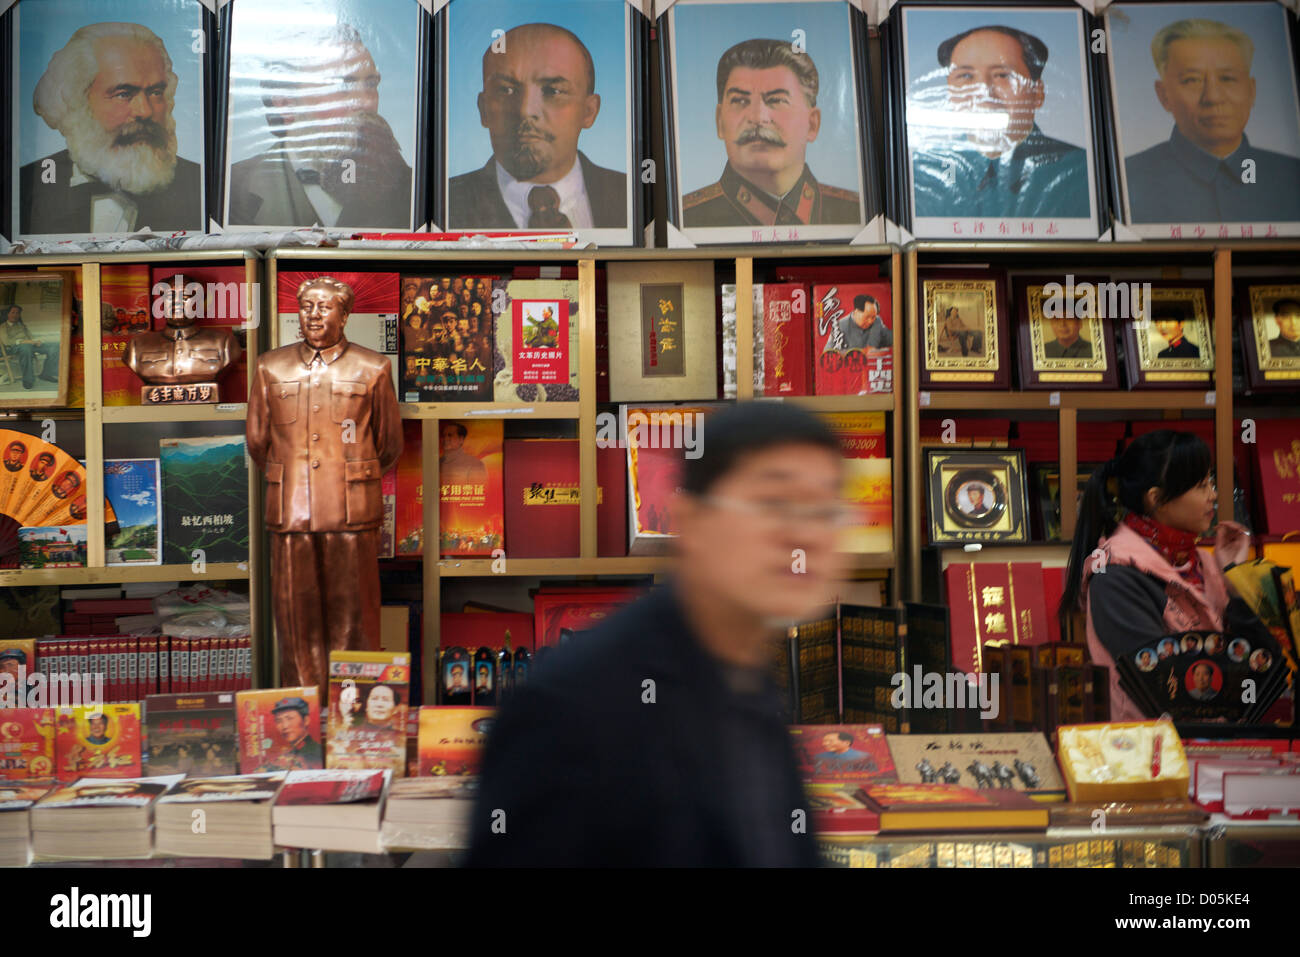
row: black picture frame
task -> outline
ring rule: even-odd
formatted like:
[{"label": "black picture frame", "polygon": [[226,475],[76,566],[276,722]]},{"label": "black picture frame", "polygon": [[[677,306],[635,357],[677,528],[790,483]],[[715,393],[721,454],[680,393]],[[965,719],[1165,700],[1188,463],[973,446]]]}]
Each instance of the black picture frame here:
[{"label": "black picture frame", "polygon": [[[1107,150],[1105,110],[1101,109],[1101,64],[1089,45],[1097,26],[1096,18],[1071,0],[1046,0],[1036,3],[990,5],[973,0],[941,2],[934,0],[899,0],[880,25],[881,45],[884,54],[886,147],[885,178],[888,216],[918,239],[972,241],[1028,241],[1099,238],[1111,222],[1110,183],[1111,158]],[[964,210],[954,205],[952,211],[916,216],[912,149],[918,137],[908,129],[909,68],[906,21],[912,13],[949,12],[957,23],[969,22],[971,17],[989,14],[990,25],[1014,26],[1015,17],[1054,11],[1075,13],[1079,18],[1080,94],[1087,108],[1088,131],[1082,147],[1056,141],[1041,133],[1041,153],[1071,157],[1070,149],[1081,150],[1086,163],[1090,214],[1083,216],[998,214],[992,210]],[[969,191],[956,182],[958,175],[974,174],[974,161],[944,163],[942,169],[953,174],[947,188],[951,196],[976,194],[976,182]],[[1032,173],[1027,171],[1007,184],[1017,197]],[[1054,189],[1080,178],[1073,169],[1069,175],[1057,175]],[[953,32],[954,37],[978,27],[974,26]],[[1078,155],[1069,163],[1078,164]]]},{"label": "black picture frame", "polygon": [[[677,40],[689,32],[677,27],[677,16],[684,8],[710,6],[734,8],[727,22],[747,23],[746,7],[759,11],[770,5],[739,0],[675,0],[665,8],[661,3],[656,26],[660,60],[667,221],[687,241],[696,245],[844,241],[853,240],[883,210],[877,167],[880,143],[873,116],[869,65],[867,61],[868,27],[866,17],[856,5],[842,0],[792,0],[788,2],[828,8],[843,8],[846,45],[851,75],[846,86],[853,93],[856,127],[853,143],[858,153],[856,191],[819,180],[811,159],[804,166],[817,181],[818,190],[806,178],[796,182],[800,194],[792,200],[792,188],[781,207],[774,206],[774,199],[732,171],[728,160],[721,177],[710,185],[684,192],[682,164],[698,161],[687,142],[679,142],[684,110],[678,109],[679,75]],[[715,63],[700,68],[711,98],[714,94]],[[851,222],[846,211],[849,202],[857,202],[858,210]],[[803,218],[833,218],[834,222],[804,222]],[[737,35],[736,42],[758,38]],[[818,94],[818,104],[824,102],[824,88]],[[851,201],[844,193],[857,194]]]},{"label": "black picture frame", "polygon": [[[279,232],[319,225],[336,232],[405,232],[424,230],[431,221],[427,171],[431,163],[429,134],[434,80],[431,62],[435,23],[418,0],[384,0],[391,7],[400,10],[400,4],[409,4],[409,24],[416,52],[413,62],[399,62],[382,52],[376,62],[382,83],[409,83],[413,109],[411,120],[409,205],[402,196],[404,180],[393,180],[380,187],[365,188],[365,172],[356,168],[349,181],[360,187],[343,201],[335,224],[321,223],[307,191],[321,188],[315,181],[297,174],[289,160],[281,158],[282,144],[277,142],[242,160],[233,162],[231,154],[237,125],[246,121],[232,116],[232,103],[237,89],[250,98],[255,94],[244,90],[244,74],[236,71],[243,41],[239,16],[243,9],[267,9],[262,0],[231,0],[221,8],[214,65],[212,217],[225,232]],[[313,0],[319,7],[334,7],[341,24],[358,30],[366,50],[387,46],[370,34],[375,20],[352,16],[353,11],[366,9],[354,0]],[[287,37],[281,46],[284,56],[315,64],[301,53],[303,42]],[[274,126],[264,109],[261,121]],[[385,135],[372,127],[371,137]],[[285,89],[292,90],[292,80],[286,80]],[[372,213],[378,221],[363,221]],[[275,57],[262,55],[263,63]],[[260,66],[253,73],[265,75]]]},{"label": "black picture frame", "polygon": [[[67,239],[114,239],[137,235],[147,228],[160,236],[202,235],[210,224],[211,112],[213,82],[213,50],[217,32],[217,18],[201,0],[169,0],[184,23],[166,31],[143,15],[152,12],[142,4],[133,4],[134,10],[115,10],[113,0],[103,3],[101,19],[68,22],[58,3],[39,0],[17,1],[0,16],[0,50],[4,55],[0,78],[0,130],[4,131],[0,157],[4,172],[0,177],[0,234],[10,239],[46,242]],[[66,132],[59,130],[65,149],[22,165],[22,122],[26,111],[33,111],[32,97],[21,77],[22,16],[53,17],[58,35],[70,28],[66,40],[90,23],[137,22],[161,40],[179,84],[197,84],[198,123],[178,130],[171,184],[162,188],[139,186],[139,193],[117,193],[129,228],[95,230],[91,202],[106,192],[95,184],[95,171],[81,170],[68,155]],[[27,203],[24,194],[26,183],[51,187]],[[180,126],[187,121],[174,102],[167,115]],[[42,228],[24,228],[25,218],[43,216]],[[102,144],[86,142],[84,132],[81,150],[89,155]],[[117,170],[139,169],[142,163],[118,163]],[[182,70],[180,60],[193,57],[198,61]]]},{"label": "black picture frame", "polygon": [[[490,168],[494,155],[488,154],[488,164],[453,174],[449,167],[454,123],[481,125],[479,116],[456,116],[452,52],[454,48],[485,50],[516,26],[547,21],[545,10],[533,0],[449,0],[437,14],[435,39],[437,86],[433,124],[437,146],[430,165],[433,223],[446,232],[555,231],[558,227],[520,227],[510,216]],[[651,23],[638,6],[625,0],[584,0],[591,8],[621,6],[624,18],[624,51],[626,58],[624,88],[627,129],[623,215],[618,217],[612,198],[614,169],[601,167],[582,152],[582,133],[578,145],[593,225],[571,227],[581,241],[603,246],[642,246],[654,177],[646,175],[650,158],[649,103],[649,72]],[[494,31],[470,38],[457,25],[456,13],[468,5],[480,18],[483,10],[497,8],[504,12],[493,20]],[[456,199],[452,191],[476,189],[475,199]],[[470,74],[476,89],[481,89],[477,59]],[[604,71],[597,71],[597,90],[607,89]],[[599,37],[588,37],[587,42],[596,47]],[[602,95],[602,112],[609,98]],[[571,21],[565,29],[580,25]],[[594,224],[604,217],[605,225]]]},{"label": "black picture frame", "polygon": [[[1030,529],[1024,450],[953,450],[929,447],[925,452],[929,522],[928,531],[930,544],[1000,543],[1029,541]],[[976,511],[984,502],[971,502],[968,490],[976,486],[988,489],[993,500],[984,512]],[[966,494],[965,502],[970,508],[963,507],[962,494]]]}]

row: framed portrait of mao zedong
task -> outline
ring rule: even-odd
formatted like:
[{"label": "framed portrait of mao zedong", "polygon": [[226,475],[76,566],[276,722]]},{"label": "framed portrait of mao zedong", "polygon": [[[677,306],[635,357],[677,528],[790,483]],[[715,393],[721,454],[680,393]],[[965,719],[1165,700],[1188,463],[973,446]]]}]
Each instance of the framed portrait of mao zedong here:
[{"label": "framed portrait of mao zedong", "polygon": [[663,70],[668,212],[671,224],[691,243],[770,243],[855,239],[877,211],[865,69],[866,21],[859,8],[842,0],[675,0],[658,5]]},{"label": "framed portrait of mao zedong", "polygon": [[1149,300],[1125,322],[1126,372],[1130,389],[1185,389],[1212,388],[1215,368],[1214,340],[1210,309],[1213,301],[1213,287],[1209,282],[1167,281],[1151,284]]},{"label": "framed portrait of mao zedong", "polygon": [[224,174],[220,209],[225,230],[275,230],[318,226],[333,230],[408,231],[426,225],[425,135],[432,20],[417,0],[232,0],[222,11],[223,46],[216,59],[223,67],[220,167]]},{"label": "framed portrait of mao zedong", "polygon": [[1296,19],[1281,3],[1240,0],[1229,3],[1117,3],[1107,8],[1105,19],[1116,155],[1122,188],[1122,219],[1141,238],[1234,239],[1300,235],[1300,116],[1295,59]]},{"label": "framed portrait of mao zedong", "polygon": [[1063,276],[1036,276],[1016,281],[1015,300],[1018,308],[1019,384],[1022,389],[1040,389],[1057,391],[1118,388],[1118,376],[1113,337],[1117,319],[1128,316],[1130,286],[1109,283],[1104,277],[1079,277],[1070,274]]},{"label": "framed portrait of mao zedong", "polygon": [[904,3],[895,6],[881,29],[887,51],[886,74],[892,86],[886,98],[893,161],[887,174],[894,218],[918,238],[987,241],[1095,239],[1101,231],[1099,123],[1094,107],[1092,59],[1086,43],[1093,18],[1077,6],[920,4]]},{"label": "framed portrait of mao zedong", "polygon": [[606,245],[639,245],[642,215],[653,176],[645,132],[643,68],[649,25],[638,4],[619,0],[450,0],[439,14],[439,66],[443,96],[439,150],[434,163],[439,198],[433,220],[447,231],[515,231],[574,232],[582,241]]},{"label": "framed portrait of mao zedong", "polygon": [[12,44],[9,150],[10,207],[7,211],[12,238],[119,238],[149,230],[158,234],[202,233],[207,223],[205,196],[205,88],[212,17],[198,0],[19,0],[9,15]]}]

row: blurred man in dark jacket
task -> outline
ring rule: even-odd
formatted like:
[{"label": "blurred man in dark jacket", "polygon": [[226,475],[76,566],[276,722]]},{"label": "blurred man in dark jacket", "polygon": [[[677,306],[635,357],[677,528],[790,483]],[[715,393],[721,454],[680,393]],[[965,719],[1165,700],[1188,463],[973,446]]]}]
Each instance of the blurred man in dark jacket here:
[{"label": "blurred man in dark jacket", "polygon": [[785,626],[812,617],[827,601],[840,572],[835,535],[845,513],[840,494],[842,477],[839,443],[816,417],[795,407],[748,402],[709,417],[699,458],[686,460],[676,512],[678,564],[671,582],[574,641],[550,652],[503,708],[487,744],[469,858],[470,865],[747,866],[813,866],[818,862],[808,806],[798,777],[778,694],[769,674]]}]

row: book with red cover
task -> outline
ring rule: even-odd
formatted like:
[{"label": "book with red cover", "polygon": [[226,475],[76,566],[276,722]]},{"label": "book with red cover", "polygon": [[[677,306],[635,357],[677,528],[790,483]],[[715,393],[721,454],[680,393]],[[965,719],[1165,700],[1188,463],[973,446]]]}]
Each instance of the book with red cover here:
[{"label": "book with red cover", "polygon": [[0,711],[0,781],[20,781],[52,779],[55,775],[55,718],[53,708],[8,708]]},{"label": "book with red cover", "polygon": [[[507,439],[504,444],[504,497],[507,558],[574,557],[579,556],[579,447],[576,439]],[[598,557],[624,557],[627,531],[625,460],[623,450],[614,447],[596,449],[598,494],[597,499]]]},{"label": "book with red cover", "polygon": [[276,798],[276,806],[302,806],[351,803],[375,800],[383,793],[385,773],[382,769],[358,770],[329,769],[331,770],[299,771],[289,774]]},{"label": "book with red cover", "polygon": [[797,763],[802,780],[819,782],[892,783],[898,779],[883,727],[877,724],[861,725],[794,725],[789,727]]},{"label": "book with red cover", "polygon": [[605,586],[568,590],[541,590],[534,595],[534,621],[533,634],[538,648],[558,645],[580,632],[596,627],[622,607],[636,600],[645,593],[645,588],[625,586]]},{"label": "book with red cover", "polygon": [[405,420],[403,424],[403,450],[395,467],[394,536],[394,556],[399,557],[420,557],[423,553],[423,512],[422,423],[418,420]]},{"label": "book with red cover", "polygon": [[450,775],[464,776],[478,774],[484,745],[495,721],[495,708],[467,707],[425,706],[419,709],[418,754],[418,773],[420,777]]},{"label": "book with red cover", "polygon": [[1261,492],[1260,503],[1267,532],[1273,535],[1286,535],[1300,530],[1300,419],[1269,419],[1257,418],[1256,423],[1256,450],[1258,472]]},{"label": "book with red cover", "polygon": [[763,356],[763,397],[805,396],[813,394],[812,363],[810,352],[812,338],[810,321],[811,291],[808,285],[801,283],[764,283],[755,286],[755,326],[761,325]]},{"label": "book with red cover", "polygon": [[[887,281],[875,283],[813,286],[812,362],[814,369],[815,395],[857,395],[893,392],[892,304],[891,287]],[[843,320],[853,324],[854,302],[858,295],[870,295],[877,303],[877,317],[867,317],[869,329],[881,325],[889,331],[890,346],[879,348],[849,348],[840,329]]]},{"label": "book with red cover", "polygon": [[864,786],[865,804],[880,815],[880,831],[973,831],[996,830],[1044,830],[1048,826],[1049,812],[1046,804],[1034,800],[1022,792],[1006,789],[979,789],[939,784],[879,784]]},{"label": "book with red cover", "polygon": [[953,563],[944,569],[945,592],[950,613],[951,662],[955,670],[970,673],[982,672],[982,649],[983,641],[977,615],[978,608],[972,563]]},{"label": "book with red cover", "polygon": [[[250,773],[290,769],[319,769],[323,767],[324,754],[321,745],[321,720],[318,691],[315,686],[240,691],[236,695],[236,707],[239,749],[239,773]],[[307,705],[307,717],[303,721],[300,702]],[[280,712],[274,710],[282,704]]]},{"label": "book with red cover", "polygon": [[406,749],[406,717],[409,705],[410,658],[408,654],[377,651],[331,651],[329,658],[328,730],[326,764],[330,768],[371,769],[390,769],[395,777],[404,777]]},{"label": "book with red cover", "polygon": [[628,555],[657,555],[667,553],[676,534],[672,506],[687,454],[699,454],[708,414],[715,406],[625,405],[620,407],[620,417],[626,428],[629,527]]},{"label": "book with red cover", "polygon": [[61,781],[72,781],[84,776],[123,778],[134,778],[142,775],[142,740],[139,703],[117,703],[101,707],[83,706],[58,708],[56,712],[56,777]]},{"label": "book with red cover", "polygon": [[442,646],[447,648],[459,646],[472,650],[482,646],[500,650],[508,636],[511,649],[525,648],[534,651],[534,616],[526,613],[443,613],[440,617],[440,639]]},{"label": "book with red cover", "polygon": [[503,461],[504,424],[503,420],[440,420],[439,482],[440,486],[440,552],[443,557],[489,557],[504,545]]},{"label": "book with red cover", "polygon": [[151,270],[147,264],[106,264],[101,269],[100,296],[103,309],[102,330],[102,393],[104,406],[140,406],[142,380],[122,362],[126,344],[134,333],[149,330],[161,322],[152,317]]},{"label": "book with red cover", "polygon": [[805,792],[813,813],[814,826],[817,833],[874,833],[880,830],[880,815],[866,804],[857,785],[828,782],[805,783]]}]

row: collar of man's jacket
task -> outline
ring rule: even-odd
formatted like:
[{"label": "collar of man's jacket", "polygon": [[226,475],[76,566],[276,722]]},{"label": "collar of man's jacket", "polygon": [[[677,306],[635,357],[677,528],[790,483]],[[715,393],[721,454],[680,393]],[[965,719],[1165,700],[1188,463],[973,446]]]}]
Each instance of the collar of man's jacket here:
[{"label": "collar of man's jacket", "polygon": [[[331,363],[344,353],[349,345],[348,341],[344,335],[335,345],[318,351],[322,361],[327,365]],[[298,355],[304,366],[310,367],[317,354],[317,350],[313,349],[305,340],[299,343]]]}]

